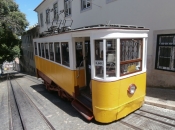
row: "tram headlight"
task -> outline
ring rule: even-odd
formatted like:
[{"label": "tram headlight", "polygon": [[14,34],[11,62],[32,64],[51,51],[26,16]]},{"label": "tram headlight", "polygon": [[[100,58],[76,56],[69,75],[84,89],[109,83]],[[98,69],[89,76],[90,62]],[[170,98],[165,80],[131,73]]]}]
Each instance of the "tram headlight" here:
[{"label": "tram headlight", "polygon": [[134,94],[137,88],[135,84],[131,84],[128,89],[128,93],[130,94]]}]

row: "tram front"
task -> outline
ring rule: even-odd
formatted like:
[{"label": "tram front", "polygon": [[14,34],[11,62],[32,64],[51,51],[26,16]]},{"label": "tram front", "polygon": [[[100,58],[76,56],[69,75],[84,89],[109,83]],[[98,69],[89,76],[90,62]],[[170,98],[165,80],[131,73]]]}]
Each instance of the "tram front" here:
[{"label": "tram front", "polygon": [[114,121],[126,116],[130,113],[141,107],[144,102],[145,93],[146,87],[146,63],[147,47],[148,29],[106,29],[108,30],[102,29],[104,30],[97,30],[92,32],[90,37],[91,53],[91,84],[93,113],[96,120],[100,122],[106,123]]}]

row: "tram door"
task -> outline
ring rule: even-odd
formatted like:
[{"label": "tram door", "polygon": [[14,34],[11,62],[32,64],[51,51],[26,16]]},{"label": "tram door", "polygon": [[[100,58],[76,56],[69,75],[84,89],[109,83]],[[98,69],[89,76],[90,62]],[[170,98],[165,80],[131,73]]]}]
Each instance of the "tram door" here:
[{"label": "tram door", "polygon": [[[75,41],[76,57],[76,67],[78,71],[78,75],[76,76],[79,77],[81,79],[80,77],[84,77],[83,79],[85,80],[82,84],[81,80],[78,85],[85,85],[84,87],[88,88],[84,90],[90,90],[91,73],[91,62],[90,47],[90,41],[88,40],[89,41],[85,40],[84,43],[82,39],[77,39],[79,38],[75,39],[76,43]],[[81,75],[79,72],[81,71],[84,70],[85,72],[84,74],[86,75]]]},{"label": "tram door", "polygon": [[90,87],[91,75],[91,59],[90,46],[90,41],[85,41],[85,63],[86,77],[86,83],[87,87]]}]

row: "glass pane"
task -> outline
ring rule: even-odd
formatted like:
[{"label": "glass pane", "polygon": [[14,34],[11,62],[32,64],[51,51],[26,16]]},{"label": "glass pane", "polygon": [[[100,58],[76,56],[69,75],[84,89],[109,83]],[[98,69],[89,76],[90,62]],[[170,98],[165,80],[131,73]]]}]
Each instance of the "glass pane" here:
[{"label": "glass pane", "polygon": [[45,43],[45,48],[46,58],[49,59],[49,51],[48,53],[49,50],[48,43]]},{"label": "glass pane", "polygon": [[86,1],[84,0],[83,3],[83,9],[86,8]]},{"label": "glass pane", "polygon": [[38,44],[39,56],[41,56],[41,47],[39,42]]},{"label": "glass pane", "polygon": [[159,57],[159,66],[164,67],[170,67],[170,58]]},{"label": "glass pane", "polygon": [[91,5],[90,1],[92,0],[87,0],[87,7],[90,7]]},{"label": "glass pane", "polygon": [[69,66],[69,46],[67,42],[63,42],[61,43],[62,55],[62,64],[68,66]]},{"label": "glass pane", "polygon": [[141,71],[141,62],[135,62],[131,63],[125,64],[120,65],[120,71],[121,75],[122,75],[135,72],[140,71]]},{"label": "glass pane", "polygon": [[41,43],[42,53],[42,57],[45,58],[44,45],[45,44]]},{"label": "glass pane", "polygon": [[76,67],[82,67],[83,65],[83,49],[82,42],[76,42],[75,44],[76,48],[75,46],[76,50]]},{"label": "glass pane", "polygon": [[170,57],[171,55],[171,48],[169,47],[160,47],[160,52],[159,56],[166,57]]},{"label": "glass pane", "polygon": [[112,40],[106,40],[106,77],[115,77],[116,75],[116,40],[114,39],[110,39]]},{"label": "glass pane", "polygon": [[55,60],[57,63],[61,63],[60,49],[60,44],[59,43],[55,43],[55,48],[54,46],[55,50]]},{"label": "glass pane", "polygon": [[95,45],[94,43],[95,47],[94,46],[95,50],[95,76],[97,77],[101,77],[102,79],[103,75],[103,68],[104,64],[103,59],[103,40],[95,40]]},{"label": "glass pane", "polygon": [[50,55],[50,60],[54,61],[54,57],[53,48],[53,43],[49,43],[49,47]]},{"label": "glass pane", "polygon": [[34,43],[35,47],[35,55],[37,55],[37,46],[36,42]]},{"label": "glass pane", "polygon": [[123,39],[119,42],[121,42],[121,47],[120,51],[121,49],[120,61],[124,61],[136,59],[140,59],[141,57],[141,46],[142,40],[140,39],[141,40],[135,39],[129,39],[123,40]]}]

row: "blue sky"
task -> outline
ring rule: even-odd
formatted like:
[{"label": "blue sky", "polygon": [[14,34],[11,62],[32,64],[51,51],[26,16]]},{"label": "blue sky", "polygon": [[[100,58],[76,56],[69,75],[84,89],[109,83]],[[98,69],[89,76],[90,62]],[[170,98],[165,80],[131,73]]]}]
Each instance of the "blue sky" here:
[{"label": "blue sky", "polygon": [[26,15],[26,18],[29,23],[29,26],[33,26],[34,24],[38,23],[37,13],[34,11],[33,10],[43,1],[41,0],[28,0],[30,1],[26,0],[14,0],[19,6],[20,11]]}]

